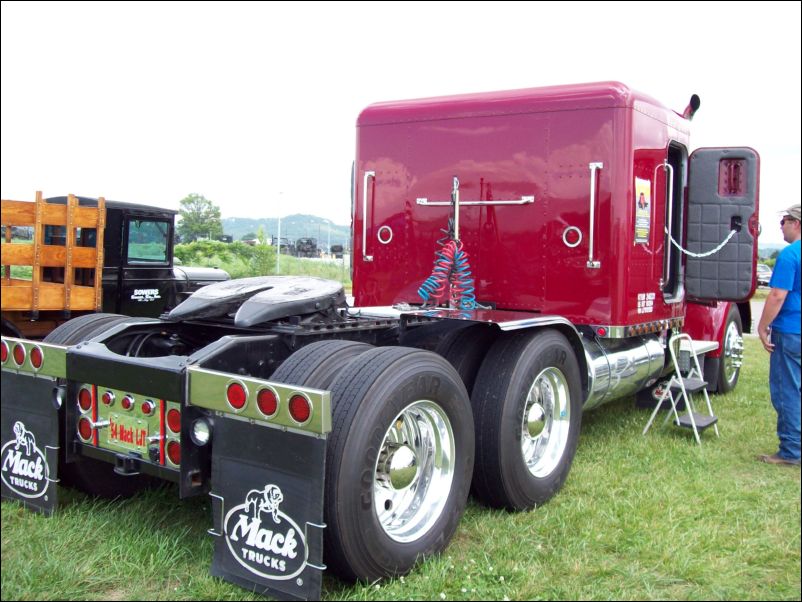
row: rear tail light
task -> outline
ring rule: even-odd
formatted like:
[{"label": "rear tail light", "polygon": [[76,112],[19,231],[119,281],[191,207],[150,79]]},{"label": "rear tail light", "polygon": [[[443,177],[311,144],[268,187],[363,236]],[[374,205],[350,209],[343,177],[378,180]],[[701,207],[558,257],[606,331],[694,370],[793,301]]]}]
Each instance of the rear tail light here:
[{"label": "rear tail light", "polygon": [[92,406],[92,396],[91,392],[88,388],[84,387],[79,390],[78,397],[78,404],[82,412],[86,412],[90,410]]},{"label": "rear tail light", "polygon": [[81,439],[85,441],[90,441],[92,437],[93,431],[92,424],[88,418],[84,417],[79,420],[78,425],[78,433]]},{"label": "rear tail light", "polygon": [[128,395],[123,397],[120,403],[122,409],[128,411],[132,409],[134,405],[134,400],[132,396]]},{"label": "rear tail light", "polygon": [[9,356],[9,351],[8,344],[3,340],[0,347],[0,359],[4,365],[7,361]]},{"label": "rear tail light", "polygon": [[15,362],[17,366],[21,366],[24,362],[26,357],[26,353],[25,349],[23,345],[19,343],[14,345],[13,353],[13,357]]},{"label": "rear tail light", "polygon": [[181,415],[179,410],[173,408],[168,411],[166,417],[167,421],[167,425],[170,431],[174,433],[180,433],[181,427]]},{"label": "rear tail light", "polygon": [[151,416],[155,409],[155,403],[149,399],[144,401],[141,405],[141,410],[144,416]]},{"label": "rear tail light", "polygon": [[246,404],[248,395],[247,390],[240,382],[234,382],[228,385],[226,392],[227,401],[231,407],[238,411],[243,409]]},{"label": "rear tail light", "polygon": [[180,465],[181,455],[181,447],[178,441],[172,440],[167,445],[167,456],[170,462],[176,465]]},{"label": "rear tail light", "polygon": [[37,347],[32,347],[30,354],[30,360],[31,364],[35,370],[41,369],[43,362],[43,354],[41,348]]},{"label": "rear tail light", "polygon": [[278,407],[278,399],[276,393],[272,390],[268,388],[263,388],[257,392],[257,405],[261,413],[270,418],[276,414]]},{"label": "rear tail light", "polygon": [[110,391],[107,391],[102,394],[101,400],[104,405],[109,406],[113,405],[115,398],[114,394]]},{"label": "rear tail light", "polygon": [[311,418],[311,405],[308,399],[302,395],[298,394],[292,396],[289,403],[289,413],[294,420],[300,424],[306,423]]}]

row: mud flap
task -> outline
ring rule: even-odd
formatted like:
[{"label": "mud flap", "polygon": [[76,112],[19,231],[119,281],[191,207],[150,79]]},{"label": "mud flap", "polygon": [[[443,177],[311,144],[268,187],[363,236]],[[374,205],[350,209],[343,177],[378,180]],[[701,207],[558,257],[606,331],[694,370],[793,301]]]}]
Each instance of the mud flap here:
[{"label": "mud flap", "polygon": [[211,574],[259,594],[287,600],[320,600],[323,566],[323,506],[326,439],[321,435],[300,434],[218,415],[215,421],[212,455],[212,491],[214,526],[208,533],[216,537]]},{"label": "mud flap", "polygon": [[57,492],[59,443],[58,412],[53,405],[54,391],[58,381],[48,377],[35,377],[3,370],[0,399],[0,434],[2,466],[2,499],[17,500],[30,509],[49,515],[55,510],[58,500]]}]

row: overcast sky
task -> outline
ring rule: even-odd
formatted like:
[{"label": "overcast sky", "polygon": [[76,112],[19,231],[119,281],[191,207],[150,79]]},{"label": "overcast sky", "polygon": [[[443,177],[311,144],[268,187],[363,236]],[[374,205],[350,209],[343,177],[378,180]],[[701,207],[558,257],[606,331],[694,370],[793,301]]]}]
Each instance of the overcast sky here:
[{"label": "overcast sky", "polygon": [[220,206],[224,217],[268,217],[301,212],[319,215],[340,224],[350,224],[350,175],[358,112],[378,101],[617,79],[681,112],[693,92],[701,96],[701,108],[692,122],[691,146],[751,146],[761,154],[761,243],[781,242],[777,212],[800,199],[800,3],[492,2],[361,3],[39,2],[2,2],[2,7],[2,121],[1,126],[2,198],[31,199],[37,189],[49,197],[70,193],[173,207],[190,192],[202,194]]}]

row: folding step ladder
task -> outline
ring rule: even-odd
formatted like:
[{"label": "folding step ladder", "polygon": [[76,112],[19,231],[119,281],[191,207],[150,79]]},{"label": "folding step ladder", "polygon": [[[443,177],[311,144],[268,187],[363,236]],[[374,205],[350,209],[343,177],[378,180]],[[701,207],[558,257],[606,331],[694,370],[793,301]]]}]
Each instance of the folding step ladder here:
[{"label": "folding step ladder", "polygon": [[[720,436],[717,426],[718,418],[714,415],[712,407],[698,359],[699,350],[694,348],[694,342],[688,334],[679,334],[671,337],[669,341],[669,349],[673,365],[674,371],[660,399],[657,403],[643,432],[643,436],[648,432],[661,408],[664,400],[668,399],[671,405],[666,414],[663,424],[664,426],[673,415],[675,425],[693,430],[697,443],[701,446],[700,432],[712,426],[717,436]],[[699,392],[703,394],[708,413],[702,414],[697,412],[692,397]],[[685,402],[685,411],[681,416],[678,411],[677,406],[681,400]],[[689,351],[689,359],[685,363],[682,352]]]}]

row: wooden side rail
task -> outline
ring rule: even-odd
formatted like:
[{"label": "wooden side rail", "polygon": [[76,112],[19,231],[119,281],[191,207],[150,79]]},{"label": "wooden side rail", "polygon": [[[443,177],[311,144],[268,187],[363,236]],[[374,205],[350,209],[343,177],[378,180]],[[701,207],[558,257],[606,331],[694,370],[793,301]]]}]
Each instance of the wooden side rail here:
[{"label": "wooden side rail", "polygon": [[[104,198],[99,198],[97,207],[80,206],[77,197],[69,195],[67,205],[48,203],[42,196],[41,191],[37,191],[35,201],[2,200],[2,215],[0,221],[4,229],[2,248],[2,311],[30,311],[34,319],[40,310],[101,310],[102,300],[103,239],[106,221]],[[33,227],[33,244],[12,243],[12,227]],[[45,243],[46,226],[63,226],[66,233],[63,245]],[[95,247],[78,246],[75,233],[80,229],[95,229]],[[74,284],[75,272],[77,268],[94,270],[93,286]],[[43,279],[43,268],[63,268],[63,282],[53,282]],[[32,271],[31,280],[11,277],[11,266],[30,266]]]}]

